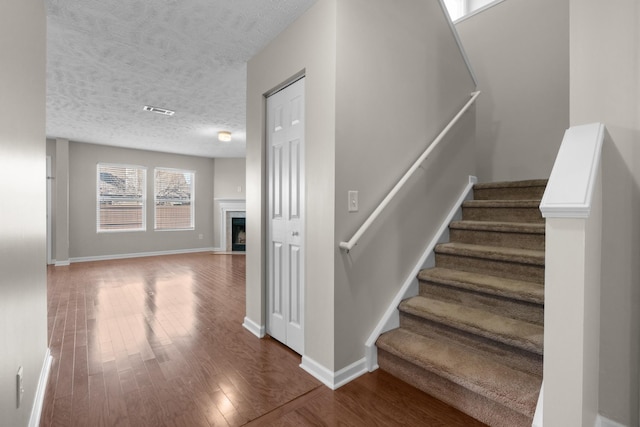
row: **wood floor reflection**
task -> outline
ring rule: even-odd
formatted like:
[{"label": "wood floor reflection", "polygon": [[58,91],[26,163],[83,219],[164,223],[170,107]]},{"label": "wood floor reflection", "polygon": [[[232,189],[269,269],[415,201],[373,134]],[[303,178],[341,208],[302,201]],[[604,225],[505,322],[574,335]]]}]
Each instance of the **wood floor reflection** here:
[{"label": "wood floor reflection", "polygon": [[379,370],[366,375],[334,392],[299,368],[300,356],[270,338],[258,339],[241,326],[245,311],[245,257],[241,255],[193,254],[74,264],[67,267],[48,267],[48,321],[50,346],[54,360],[45,397],[41,426],[130,426],[257,426],[268,425],[289,426],[380,425],[479,426],[484,425]]}]

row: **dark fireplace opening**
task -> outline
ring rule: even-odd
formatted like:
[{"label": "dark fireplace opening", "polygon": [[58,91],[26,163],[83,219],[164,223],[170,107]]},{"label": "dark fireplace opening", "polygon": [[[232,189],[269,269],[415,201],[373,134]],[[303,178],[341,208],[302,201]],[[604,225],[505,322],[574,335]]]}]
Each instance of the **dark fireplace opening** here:
[{"label": "dark fireplace opening", "polygon": [[246,218],[231,218],[231,223],[232,251],[245,251],[246,236],[245,227],[245,222]]}]

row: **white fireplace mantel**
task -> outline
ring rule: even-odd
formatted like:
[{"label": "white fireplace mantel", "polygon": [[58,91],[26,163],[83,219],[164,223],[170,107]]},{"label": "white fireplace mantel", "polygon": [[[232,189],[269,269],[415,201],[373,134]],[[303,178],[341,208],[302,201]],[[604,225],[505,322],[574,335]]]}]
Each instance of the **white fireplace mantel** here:
[{"label": "white fireplace mantel", "polygon": [[227,229],[228,213],[237,212],[246,212],[246,203],[245,199],[232,199],[214,198],[214,202],[218,202],[220,209],[220,232],[219,247],[223,251],[227,250]]}]

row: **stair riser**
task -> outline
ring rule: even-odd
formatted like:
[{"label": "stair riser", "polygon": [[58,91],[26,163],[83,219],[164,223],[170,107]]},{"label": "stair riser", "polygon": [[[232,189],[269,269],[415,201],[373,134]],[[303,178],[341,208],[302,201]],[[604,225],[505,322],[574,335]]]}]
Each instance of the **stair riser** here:
[{"label": "stair riser", "polygon": [[496,188],[474,189],[474,200],[540,200],[544,194],[545,188],[544,186],[535,186],[533,187],[523,187],[501,188]]},{"label": "stair riser", "polygon": [[379,349],[378,354],[378,362],[380,367],[391,374],[469,415],[493,427],[530,427],[532,422],[532,415],[525,415],[476,393],[409,362],[399,358],[389,352]]},{"label": "stair riser", "polygon": [[431,282],[420,281],[420,295],[438,300],[456,303],[469,307],[482,309],[488,312],[510,317],[537,324],[542,325],[544,321],[544,308],[542,305],[494,295],[472,291]]},{"label": "stair riser", "polygon": [[468,272],[492,275],[511,279],[522,280],[543,284],[544,282],[544,266],[492,260],[437,253],[436,256],[436,265],[439,267],[455,269]]},{"label": "stair riser", "polygon": [[538,208],[520,207],[481,207],[469,206],[462,209],[463,220],[484,221],[522,222],[544,223],[544,220],[539,209]]},{"label": "stair riser", "polygon": [[405,328],[412,332],[430,338],[443,339],[470,347],[470,352],[479,353],[500,361],[503,365],[524,372],[541,377],[543,369],[542,360],[542,356],[536,353],[532,352],[471,333],[463,331],[447,325],[425,319],[406,313],[400,313],[400,327]]},{"label": "stair riser", "polygon": [[407,316],[419,320],[419,323],[415,324],[416,327],[426,329],[413,331],[421,335],[429,336],[426,333],[436,327],[443,330],[449,330],[453,333],[463,335],[476,336],[480,339],[500,345],[505,349],[512,348],[527,352],[538,354],[542,354],[542,348],[538,336],[533,336],[528,339],[514,336],[497,334],[471,325],[463,324],[449,323],[449,321],[438,316],[433,316],[427,313],[421,313],[419,316],[412,312],[406,312],[400,309],[400,318],[402,319]]},{"label": "stair riser", "polygon": [[450,241],[453,242],[476,244],[490,246],[508,247],[521,249],[544,250],[545,246],[545,238],[544,234],[537,234],[506,232],[484,231],[456,229],[450,229]]}]

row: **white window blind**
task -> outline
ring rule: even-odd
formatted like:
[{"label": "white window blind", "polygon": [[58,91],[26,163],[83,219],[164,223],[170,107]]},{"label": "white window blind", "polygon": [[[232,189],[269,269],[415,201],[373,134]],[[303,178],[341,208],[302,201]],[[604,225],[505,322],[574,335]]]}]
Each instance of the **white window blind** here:
[{"label": "white window blind", "polygon": [[145,212],[146,198],[146,168],[139,166],[99,163],[97,167],[97,232],[127,231],[144,231],[146,227],[146,216]]},{"label": "white window blind", "polygon": [[195,173],[192,171],[173,169],[155,168],[155,230],[175,230],[194,229],[194,189]]}]

